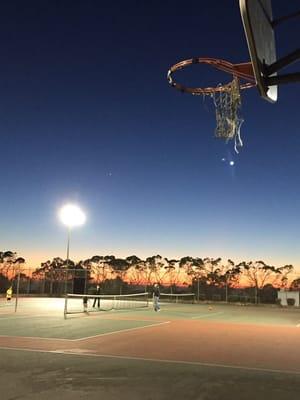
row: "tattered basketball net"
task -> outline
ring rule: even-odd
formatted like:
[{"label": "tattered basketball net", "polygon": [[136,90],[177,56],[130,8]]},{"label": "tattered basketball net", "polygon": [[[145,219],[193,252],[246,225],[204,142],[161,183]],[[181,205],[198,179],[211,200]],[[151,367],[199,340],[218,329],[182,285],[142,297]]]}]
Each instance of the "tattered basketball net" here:
[{"label": "tattered basketball net", "polygon": [[[240,134],[240,128],[243,121],[240,115],[239,111],[241,107],[241,99],[240,90],[250,88],[256,85],[251,63],[233,64],[223,60],[211,58],[194,58],[182,61],[172,66],[168,72],[167,78],[171,86],[182,92],[205,96],[210,95],[213,99],[216,110],[216,120],[217,124],[215,132],[215,136],[226,140],[227,141],[233,139],[235,151],[238,153],[238,148],[243,145]],[[175,82],[172,77],[172,73],[187,66],[200,63],[209,64],[220,70],[230,73],[233,77],[232,81],[224,85],[218,85],[217,87],[197,88],[191,88]],[[240,83],[239,79],[245,79],[248,83]]]}]

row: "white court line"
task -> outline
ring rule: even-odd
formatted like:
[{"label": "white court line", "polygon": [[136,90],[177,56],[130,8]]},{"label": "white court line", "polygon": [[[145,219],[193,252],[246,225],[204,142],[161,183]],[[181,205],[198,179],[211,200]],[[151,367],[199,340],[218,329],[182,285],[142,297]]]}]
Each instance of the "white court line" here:
[{"label": "white court line", "polygon": [[196,316],[190,318],[193,319],[198,319],[208,317],[212,317],[216,315],[224,314],[224,312],[216,312],[212,313],[209,313]]},{"label": "white court line", "polygon": [[5,320],[14,320],[28,318],[41,318],[41,317],[45,318],[45,314],[37,315],[28,314],[28,315],[17,316],[13,317],[14,316],[10,317],[0,317],[0,321]]},{"label": "white court line", "polygon": [[49,337],[42,337],[34,336],[36,337],[26,336],[20,336],[4,335],[0,335],[0,337],[7,338],[27,339],[46,340],[52,340],[65,341],[74,342],[86,340],[92,338],[100,337],[119,333],[148,328],[150,327],[162,325],[170,323],[170,321],[164,321],[164,322],[152,324],[150,325],[146,325],[139,327],[124,329],[122,329],[115,331],[108,332],[91,336],[81,338],[77,339],[73,339]]},{"label": "white court line", "polygon": [[64,355],[69,356],[76,356],[93,357],[106,358],[126,360],[138,361],[151,362],[166,364],[178,364],[214,368],[221,368],[259,372],[276,373],[288,375],[300,375],[300,371],[287,370],[253,367],[225,364],[211,363],[192,361],[177,360],[157,359],[146,358],[140,357],[124,356],[108,355],[102,354],[80,353],[75,351],[61,350],[36,350],[28,348],[22,348],[4,347],[0,346],[0,350],[24,351],[29,352],[46,353]]},{"label": "white court line", "polygon": [[161,311],[164,312],[170,313],[171,314],[175,314],[175,316],[183,316],[188,318],[188,312],[179,312],[173,309],[169,309],[163,308],[161,306]]},{"label": "white court line", "polygon": [[36,337],[26,336],[20,336],[4,335],[0,335],[0,338],[6,338],[23,339],[28,339],[45,340],[50,340],[67,341],[75,341],[79,339],[69,339],[45,337],[41,337],[35,336]]},{"label": "white court line", "polygon": [[[110,335],[113,335],[117,333],[127,332],[135,330],[143,329],[161,325],[169,324],[172,321],[163,321],[165,322],[161,322],[153,324],[148,325],[138,326],[134,328],[122,329],[115,331],[103,333],[101,333],[97,335],[90,336],[86,336],[82,338],[76,339],[72,339],[51,337],[29,336],[22,336],[4,335],[0,335],[0,337],[7,338],[27,339],[48,340],[63,340],[71,342],[75,342],[98,337]],[[0,318],[0,322],[1,320],[2,319],[9,319],[28,318],[28,316],[21,316],[23,317],[9,318]],[[127,321],[147,322],[151,322],[154,320],[143,320],[145,321],[137,320],[131,320],[131,319]],[[112,319],[108,318],[107,317],[106,321],[112,321]]]},{"label": "white court line", "polygon": [[126,329],[121,329],[116,331],[106,332],[108,333],[99,334],[91,336],[85,337],[78,339],[72,339],[72,341],[82,341],[88,339],[99,337],[121,333],[135,330],[139,330],[152,327],[157,326],[168,324],[172,321],[165,321],[163,322],[158,323],[147,325],[146,325],[139,327],[130,328]]}]

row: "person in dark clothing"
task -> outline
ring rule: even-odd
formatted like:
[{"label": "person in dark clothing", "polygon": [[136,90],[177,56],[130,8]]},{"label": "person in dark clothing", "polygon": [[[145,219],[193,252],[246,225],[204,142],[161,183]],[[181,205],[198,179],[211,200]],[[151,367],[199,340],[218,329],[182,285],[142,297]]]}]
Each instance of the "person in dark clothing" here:
[{"label": "person in dark clothing", "polygon": [[[96,307],[96,303],[97,303],[97,307],[100,308],[100,298],[98,297],[99,298],[94,298],[93,307],[94,308]],[[100,295],[100,285],[97,285],[96,288],[96,290],[94,294],[96,295]]]},{"label": "person in dark clothing", "polygon": [[160,291],[159,286],[156,282],[154,285],[153,294],[153,305],[154,311],[159,312],[160,310],[160,306],[159,302],[160,298]]}]

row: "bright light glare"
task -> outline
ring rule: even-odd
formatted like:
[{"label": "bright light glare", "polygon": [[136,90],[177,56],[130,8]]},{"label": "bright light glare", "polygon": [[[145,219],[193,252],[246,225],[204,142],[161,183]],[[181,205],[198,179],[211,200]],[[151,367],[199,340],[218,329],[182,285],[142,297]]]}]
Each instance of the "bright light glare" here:
[{"label": "bright light glare", "polygon": [[234,161],[230,161],[229,164],[232,166],[235,164]]},{"label": "bright light glare", "polygon": [[60,220],[61,220],[63,224],[71,228],[72,227],[79,226],[85,223],[86,218],[85,215],[79,207],[75,205],[71,204],[66,204],[68,205],[63,206],[59,213]]}]

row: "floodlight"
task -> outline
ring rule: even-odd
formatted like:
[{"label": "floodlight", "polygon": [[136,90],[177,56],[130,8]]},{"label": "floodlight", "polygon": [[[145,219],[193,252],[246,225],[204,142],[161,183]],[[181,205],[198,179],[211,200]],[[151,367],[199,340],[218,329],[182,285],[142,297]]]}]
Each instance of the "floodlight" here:
[{"label": "floodlight", "polygon": [[60,211],[59,213],[60,219],[61,220],[63,224],[70,228],[84,224],[86,219],[85,215],[81,209],[76,205],[72,204],[68,204],[64,206],[63,206]]},{"label": "floodlight", "polygon": [[72,204],[67,204],[61,208],[59,212],[59,216],[62,223],[67,226],[68,230],[67,245],[67,268],[69,264],[70,237],[71,229],[71,228],[82,225],[84,224],[86,219],[85,215],[81,209],[76,205]]}]

